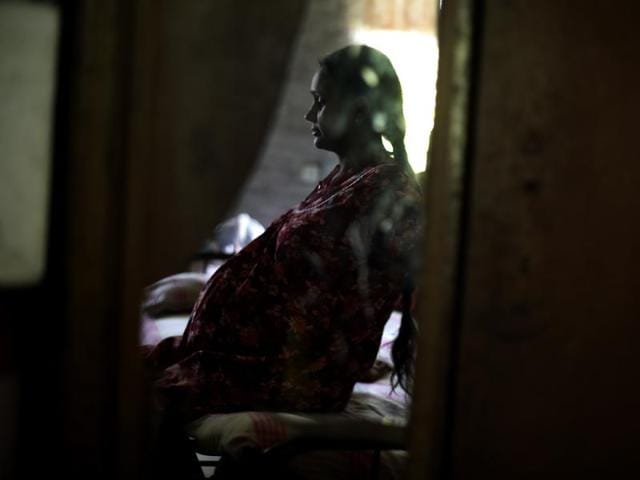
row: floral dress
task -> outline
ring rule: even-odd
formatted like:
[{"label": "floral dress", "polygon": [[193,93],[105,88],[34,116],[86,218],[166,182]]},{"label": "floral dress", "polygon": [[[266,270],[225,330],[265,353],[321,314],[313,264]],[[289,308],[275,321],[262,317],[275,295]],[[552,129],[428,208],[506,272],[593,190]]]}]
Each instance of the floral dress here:
[{"label": "floral dress", "polygon": [[339,411],[346,405],[355,383],[366,374],[375,360],[385,322],[397,304],[403,279],[416,244],[419,228],[419,189],[413,176],[391,161],[338,175],[338,166],[298,205],[273,222],[264,233],[223,265],[209,280],[193,310],[183,336],[164,340],[147,357],[156,372],[155,386],[166,403],[188,419],[211,413],[248,410],[313,411]]}]

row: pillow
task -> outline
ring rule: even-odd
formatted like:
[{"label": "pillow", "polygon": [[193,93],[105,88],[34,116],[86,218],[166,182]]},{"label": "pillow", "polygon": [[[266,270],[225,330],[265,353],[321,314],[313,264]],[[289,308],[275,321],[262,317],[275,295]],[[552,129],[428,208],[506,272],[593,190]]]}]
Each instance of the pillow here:
[{"label": "pillow", "polygon": [[152,317],[192,312],[191,311],[210,275],[209,273],[186,272],[166,277],[145,288],[143,296],[142,309],[142,313]]}]

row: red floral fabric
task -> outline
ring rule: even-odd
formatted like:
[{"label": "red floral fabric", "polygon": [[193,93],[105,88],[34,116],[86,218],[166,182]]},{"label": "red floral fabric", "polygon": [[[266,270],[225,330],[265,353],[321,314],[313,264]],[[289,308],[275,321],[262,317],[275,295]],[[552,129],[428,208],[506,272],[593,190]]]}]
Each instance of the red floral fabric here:
[{"label": "red floral fabric", "polygon": [[318,411],[340,411],[348,401],[355,382],[367,372],[375,360],[384,325],[396,303],[409,258],[417,240],[419,219],[419,191],[414,178],[394,163],[387,162],[338,176],[337,167],[298,205],[273,222],[265,232],[222,266],[211,278],[201,293],[182,338],[164,340],[152,351],[149,360],[159,372],[155,384],[165,400],[189,419],[209,413],[247,410]]}]

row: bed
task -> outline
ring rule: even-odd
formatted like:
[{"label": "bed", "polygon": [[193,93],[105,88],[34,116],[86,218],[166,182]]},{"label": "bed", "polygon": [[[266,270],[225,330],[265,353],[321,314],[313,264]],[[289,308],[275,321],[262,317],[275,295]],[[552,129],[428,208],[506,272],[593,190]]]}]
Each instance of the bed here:
[{"label": "bed", "polygon": [[[241,412],[208,416],[187,426],[187,432],[203,476],[219,478],[253,478],[257,475],[270,478],[325,479],[401,479],[406,457],[404,436],[409,399],[400,388],[392,392],[389,373],[376,381],[356,384],[350,402],[344,411],[338,414],[311,414],[291,412]],[[153,344],[167,337],[182,334],[189,316],[182,314],[154,318],[143,315],[142,344]],[[400,325],[400,312],[394,312],[386,323],[377,360],[391,365],[390,348]]]}]

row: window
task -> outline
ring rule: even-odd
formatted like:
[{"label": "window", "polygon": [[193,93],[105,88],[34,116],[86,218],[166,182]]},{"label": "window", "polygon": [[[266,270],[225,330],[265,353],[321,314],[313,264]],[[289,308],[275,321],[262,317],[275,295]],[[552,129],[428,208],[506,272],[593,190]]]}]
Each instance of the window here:
[{"label": "window", "polygon": [[0,286],[21,286],[37,283],[44,271],[45,260],[51,157],[56,47],[58,32],[58,20],[57,11],[54,6],[13,3],[1,3],[0,8],[0,124]]}]

